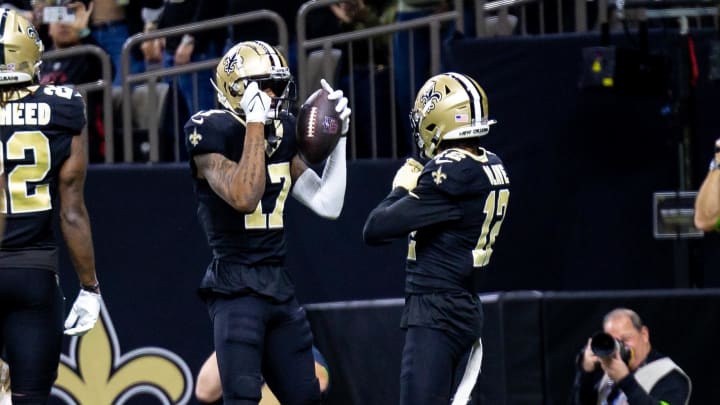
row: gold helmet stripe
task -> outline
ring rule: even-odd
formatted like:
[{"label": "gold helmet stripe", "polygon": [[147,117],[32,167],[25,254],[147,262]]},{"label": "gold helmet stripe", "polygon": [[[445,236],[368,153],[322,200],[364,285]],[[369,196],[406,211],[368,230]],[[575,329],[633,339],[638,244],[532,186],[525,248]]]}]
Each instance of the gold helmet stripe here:
[{"label": "gold helmet stripe", "polygon": [[454,73],[447,73],[447,75],[456,80],[463,88],[469,96],[471,111],[471,119],[474,121],[480,121],[484,115],[485,109],[487,109],[484,91],[465,75]]}]

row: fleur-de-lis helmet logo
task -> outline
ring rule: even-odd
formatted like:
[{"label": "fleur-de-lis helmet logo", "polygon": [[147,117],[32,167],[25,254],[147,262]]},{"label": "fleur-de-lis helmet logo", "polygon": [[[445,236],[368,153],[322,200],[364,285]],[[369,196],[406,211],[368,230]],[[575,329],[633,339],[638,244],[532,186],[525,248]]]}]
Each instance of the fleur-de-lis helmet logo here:
[{"label": "fleur-de-lis helmet logo", "polygon": [[62,354],[58,372],[58,377],[52,390],[52,395],[71,405],[122,405],[135,395],[154,396],[163,404],[187,404],[191,396],[193,381],[191,372],[183,359],[166,349],[155,347],[145,347],[121,354],[119,342],[111,320],[103,302],[101,309],[101,315],[93,330],[81,337],[71,337],[69,355]]},{"label": "fleur-de-lis helmet logo", "polygon": [[242,63],[239,59],[237,53],[233,53],[232,55],[227,58],[223,61],[223,66],[225,73],[230,74],[236,69],[237,65]]},{"label": "fleur-de-lis helmet logo", "polygon": [[440,101],[442,97],[442,93],[436,90],[434,86],[438,83],[436,81],[432,86],[428,86],[426,91],[421,94],[420,100],[424,106],[422,110],[426,113],[434,109],[436,102]]}]

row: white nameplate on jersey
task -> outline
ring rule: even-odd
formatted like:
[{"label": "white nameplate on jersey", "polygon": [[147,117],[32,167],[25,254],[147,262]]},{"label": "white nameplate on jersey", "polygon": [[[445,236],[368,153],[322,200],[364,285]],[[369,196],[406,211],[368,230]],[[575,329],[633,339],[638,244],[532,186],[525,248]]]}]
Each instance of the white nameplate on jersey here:
[{"label": "white nameplate on jersey", "polygon": [[53,23],[57,22],[64,23],[71,23],[75,21],[75,16],[72,10],[67,7],[43,7],[43,23]]},{"label": "white nameplate on jersey", "polygon": [[494,164],[489,166],[483,166],[483,169],[488,178],[490,182],[493,186],[509,184],[509,179],[502,164]]},{"label": "white nameplate on jersey", "polygon": [[0,125],[46,125],[50,122],[51,112],[50,106],[46,103],[9,103],[0,108]]}]

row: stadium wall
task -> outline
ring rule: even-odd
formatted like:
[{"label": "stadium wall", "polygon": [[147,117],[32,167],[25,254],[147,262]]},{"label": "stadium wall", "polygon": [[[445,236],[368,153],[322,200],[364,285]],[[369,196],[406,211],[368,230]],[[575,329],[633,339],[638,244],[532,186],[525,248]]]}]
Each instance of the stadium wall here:
[{"label": "stadium wall", "polygon": [[[709,343],[719,338],[712,320],[717,319],[718,303],[720,239],[714,234],[697,241],[684,241],[687,257],[674,241],[655,240],[652,235],[652,192],[679,189],[677,147],[684,129],[692,129],[693,179],[690,189],[698,186],[720,126],[718,82],[709,79],[710,36],[695,38],[700,75],[692,94],[691,120],[677,120],[662,113],[675,99],[631,91],[619,92],[579,87],[582,48],[601,44],[592,36],[537,39],[532,38],[486,41],[459,39],[446,47],[445,68],[467,72],[482,83],[490,98],[490,115],[499,121],[484,142],[504,159],[513,185],[508,215],[489,267],[477,277],[479,293],[505,292],[486,304],[486,363],[480,386],[488,404],[565,405],[571,377],[572,358],[586,337],[599,326],[602,314],[615,305],[631,305],[645,317],[657,347],[677,360],[696,382],[692,404],[706,404],[718,395],[714,371],[702,363],[715,352]],[[212,349],[209,319],[194,291],[211,256],[197,221],[187,164],[101,165],[90,167],[87,182],[87,203],[93,224],[98,270],[105,301],[101,326],[82,339],[67,340],[56,398],[89,398],[78,403],[97,405],[108,403],[194,403],[191,396],[195,372]],[[359,160],[350,163],[344,212],[336,222],[318,218],[291,199],[286,206],[289,262],[301,303],[397,299],[402,297],[405,241],[372,248],[363,245],[361,236],[364,220],[374,205],[384,197],[401,160]],[[318,343],[335,371],[330,404],[391,404],[396,402],[400,348],[399,305],[325,308],[313,305],[309,311]],[[105,370],[108,383],[130,364],[143,366],[136,378],[103,387],[67,383],[87,370]],[[67,256],[61,256],[61,282],[70,303],[78,290]],[[694,290],[675,290],[678,271],[686,271]],[[115,387],[106,403],[93,398]]]}]

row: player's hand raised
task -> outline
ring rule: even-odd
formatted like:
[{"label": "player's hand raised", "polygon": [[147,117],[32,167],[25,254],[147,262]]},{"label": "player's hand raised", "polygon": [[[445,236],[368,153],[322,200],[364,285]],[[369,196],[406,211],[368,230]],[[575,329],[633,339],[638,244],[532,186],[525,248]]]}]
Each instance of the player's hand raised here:
[{"label": "player's hand raised", "polygon": [[270,96],[260,89],[257,82],[252,81],[247,87],[240,102],[242,108],[245,113],[246,121],[247,123],[254,122],[265,123],[271,108],[271,100]]},{"label": "player's hand raised", "polygon": [[349,129],[350,116],[352,110],[348,106],[348,100],[343,94],[343,90],[334,90],[325,79],[321,79],[321,87],[329,93],[327,97],[330,101],[337,100],[338,101],[334,110],[340,114],[340,118],[342,122],[342,126],[341,135],[346,135]]}]

